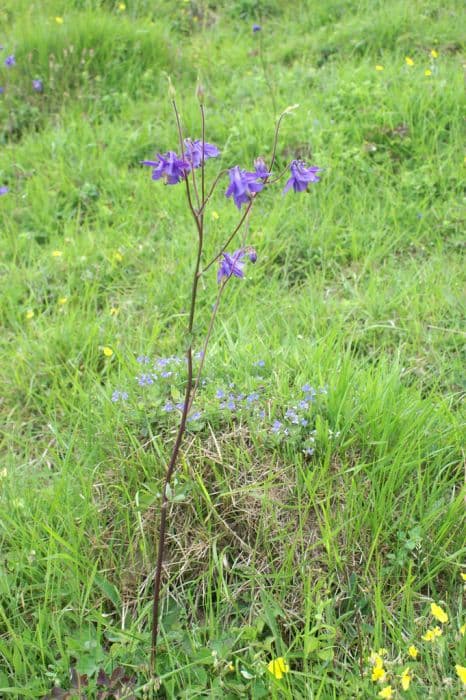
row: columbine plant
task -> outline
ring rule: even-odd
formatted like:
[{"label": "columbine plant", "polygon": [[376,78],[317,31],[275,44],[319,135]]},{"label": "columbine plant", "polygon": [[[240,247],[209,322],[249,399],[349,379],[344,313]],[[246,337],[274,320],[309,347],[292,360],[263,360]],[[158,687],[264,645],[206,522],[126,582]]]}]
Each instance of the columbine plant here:
[{"label": "columbine plant", "polygon": [[[188,345],[186,349],[187,376],[184,399],[180,407],[181,416],[167,468],[163,487],[156,567],[153,588],[151,659],[151,670],[154,671],[157,646],[161,581],[167,523],[167,514],[171,480],[177,465],[178,456],[189,419],[195,416],[191,410],[199,387],[207,350],[221,298],[227,286],[233,278],[244,278],[247,261],[255,263],[257,259],[256,250],[246,242],[250,214],[256,199],[264,189],[278,181],[287,171],[282,172],[278,177],[272,178],[275,163],[279,131],[283,117],[295,107],[290,107],[279,116],[275,130],[271,161],[269,165],[260,157],[255,160],[253,170],[246,170],[237,165],[227,170],[220,171],[214,179],[210,187],[206,186],[205,164],[207,160],[218,157],[221,153],[216,146],[207,142],[205,136],[205,109],[200,96],[201,138],[194,140],[184,137],[179,113],[174,99],[173,104],[179,139],[179,153],[172,151],[157,155],[156,159],[143,161],[143,165],[152,167],[152,180],[163,180],[166,185],[175,185],[183,183],[188,206],[194,222],[197,236],[197,248],[194,265],[187,329]],[[239,220],[215,256],[204,262],[205,222],[206,209],[217,187],[225,175],[230,179],[224,196],[231,198],[240,212]],[[198,356],[199,362],[195,373],[193,367],[194,344],[197,338],[194,329],[199,279],[208,272],[217,263],[217,275],[218,289],[209,324]],[[292,188],[296,193],[305,191],[310,183],[319,182],[318,167],[309,167],[301,161],[294,160],[290,165],[290,176],[284,189],[284,193]],[[241,244],[232,253],[227,250],[239,233],[243,228]]]}]

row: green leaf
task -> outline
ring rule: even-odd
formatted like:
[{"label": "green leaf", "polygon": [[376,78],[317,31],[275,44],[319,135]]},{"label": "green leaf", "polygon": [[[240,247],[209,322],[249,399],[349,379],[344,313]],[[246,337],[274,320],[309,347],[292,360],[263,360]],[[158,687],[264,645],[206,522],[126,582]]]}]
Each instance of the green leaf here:
[{"label": "green leaf", "polygon": [[119,592],[117,588],[111,583],[99,574],[96,574],[95,581],[107,599],[111,601],[116,608],[121,608],[121,600]]}]

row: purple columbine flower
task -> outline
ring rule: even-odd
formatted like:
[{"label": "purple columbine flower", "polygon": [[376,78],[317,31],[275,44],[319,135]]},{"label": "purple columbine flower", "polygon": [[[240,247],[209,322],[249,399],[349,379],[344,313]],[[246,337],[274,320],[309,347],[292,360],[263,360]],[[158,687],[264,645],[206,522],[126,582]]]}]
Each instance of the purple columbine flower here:
[{"label": "purple columbine flower", "polygon": [[0,197],[1,195],[5,195],[9,192],[9,188],[6,186],[1,186],[0,189]]},{"label": "purple columbine flower", "polygon": [[157,154],[158,161],[142,161],[142,164],[153,168],[152,175],[152,180],[164,179],[166,184],[171,185],[177,184],[185,178],[191,167],[189,162],[178,157],[175,152],[170,151],[165,154]]},{"label": "purple columbine flower", "polygon": [[266,163],[262,157],[258,157],[254,162],[255,172],[257,176],[262,179],[268,178],[272,174],[268,170]]},{"label": "purple columbine flower", "polygon": [[34,79],[33,81],[32,79],[32,86],[35,91],[40,93],[43,92],[43,84],[42,80],[38,79]]},{"label": "purple columbine flower", "polygon": [[[185,139],[184,142],[186,149],[183,155],[190,164],[192,168],[198,168],[202,163],[202,140],[196,139],[198,140]],[[220,153],[219,149],[215,145],[204,142],[204,160],[211,158],[218,157]]]},{"label": "purple columbine flower", "polygon": [[246,255],[243,249],[239,249],[232,254],[223,253],[223,260],[220,261],[217,277],[217,282],[220,283],[224,277],[228,279],[232,276],[240,278],[244,278],[244,263],[241,259]]},{"label": "purple columbine flower", "polygon": [[4,63],[6,67],[12,67],[16,65],[16,62],[15,57],[12,53],[11,55],[7,56]]},{"label": "purple columbine flower", "polygon": [[294,160],[290,165],[291,176],[287,182],[282,194],[286,194],[292,187],[295,192],[301,192],[305,191],[310,183],[319,182],[320,178],[316,175],[321,169],[315,166],[307,167],[303,161],[299,160]]},{"label": "purple columbine flower", "polygon": [[261,25],[254,23],[252,29],[253,33],[256,33],[262,29]]},{"label": "purple columbine flower", "polygon": [[225,193],[225,197],[233,197],[236,206],[240,209],[242,204],[248,204],[253,194],[260,192],[263,188],[265,184],[257,182],[258,175],[239,168],[239,166],[236,166],[229,170],[230,184]]}]

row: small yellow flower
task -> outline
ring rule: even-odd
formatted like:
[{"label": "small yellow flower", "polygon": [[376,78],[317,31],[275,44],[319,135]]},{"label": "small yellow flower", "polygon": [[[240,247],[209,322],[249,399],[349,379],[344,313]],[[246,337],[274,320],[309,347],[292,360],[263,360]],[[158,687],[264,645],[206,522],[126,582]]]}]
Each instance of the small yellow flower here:
[{"label": "small yellow flower", "polygon": [[379,656],[382,657],[387,656],[388,654],[388,650],[385,648],[379,648],[378,653]]},{"label": "small yellow flower", "polygon": [[384,699],[389,700],[394,697],[393,696],[393,690],[391,686],[392,685],[388,685],[379,692],[378,695],[382,698],[386,698]]},{"label": "small yellow flower", "polygon": [[62,256],[63,254],[63,252],[59,250],[55,250],[51,252],[52,257],[58,258]]},{"label": "small yellow flower", "polygon": [[408,666],[402,673],[400,677],[401,685],[403,690],[408,690],[412,679],[412,676],[410,672],[410,668]]},{"label": "small yellow flower", "polygon": [[449,619],[447,613],[445,613],[441,607],[434,603],[431,603],[430,610],[431,608],[431,613],[439,622],[443,623],[447,623]]},{"label": "small yellow flower", "polygon": [[113,260],[117,262],[121,262],[123,259],[123,255],[118,251],[116,251],[113,255]]},{"label": "small yellow flower", "polygon": [[290,669],[288,665],[283,657],[279,657],[271,661],[270,661],[267,667],[268,671],[278,680],[282,679],[284,674],[288,673]]},{"label": "small yellow flower", "polygon": [[[460,575],[462,579],[462,580],[466,582],[466,573],[461,572]],[[466,160],[466,155],[465,157],[465,162]]]},{"label": "small yellow flower", "polygon": [[431,641],[435,641],[436,638],[440,637],[443,633],[441,629],[437,626],[434,628],[430,629],[422,636],[422,640],[430,642]]},{"label": "small yellow flower", "polygon": [[375,666],[379,666],[379,667],[383,665],[383,661],[382,657],[379,653],[372,651],[369,657],[369,663]]},{"label": "small yellow flower", "polygon": [[375,66],[375,70],[380,72],[384,70],[384,67],[383,66],[378,64],[378,65]]},{"label": "small yellow flower", "polygon": [[229,672],[233,672],[235,669],[235,668],[232,662],[228,663],[227,668],[227,669]]},{"label": "small yellow flower", "polygon": [[405,61],[408,66],[412,66],[414,65],[414,61],[411,57],[407,56],[405,57]]},{"label": "small yellow flower", "polygon": [[460,633],[463,637],[466,633],[466,624],[463,624],[460,628]]},{"label": "small yellow flower", "polygon": [[126,6],[124,2],[119,2],[118,5],[118,11],[122,12],[126,10]]},{"label": "small yellow flower", "polygon": [[464,685],[466,685],[466,667],[465,667],[458,664],[456,666],[455,664],[455,669],[458,676]]},{"label": "small yellow flower", "polygon": [[108,346],[104,346],[103,349],[103,354],[107,357],[111,357],[113,354],[113,350],[109,347]]},{"label": "small yellow flower", "polygon": [[65,305],[67,303],[68,299],[67,297],[60,297],[58,300],[58,304],[61,305]]},{"label": "small yellow flower", "polygon": [[6,468],[4,468],[0,470],[0,479],[5,478],[7,477],[7,473],[8,473]]},{"label": "small yellow flower", "polygon": [[430,53],[433,59],[434,57],[434,59],[438,58],[439,54],[435,49],[432,49]]},{"label": "small yellow flower", "polygon": [[110,315],[115,317],[119,315],[120,309],[116,307],[112,307],[110,310]]},{"label": "small yellow flower", "polygon": [[55,21],[58,25],[62,25],[64,21],[62,17],[61,16],[57,16],[55,17]]},{"label": "small yellow flower", "polygon": [[430,69],[426,69],[424,72],[424,74],[427,78],[428,77],[432,75],[432,71]]},{"label": "small yellow flower", "polygon": [[410,645],[408,649],[408,655],[415,660],[418,655],[418,650],[414,645]]},{"label": "small yellow flower", "polygon": [[375,665],[372,672],[371,676],[371,680],[374,682],[379,682],[383,683],[386,679],[386,672],[382,665]]},{"label": "small yellow flower", "polygon": [[217,220],[219,219],[219,215],[217,211],[213,211],[211,215],[212,220]]},{"label": "small yellow flower", "polygon": [[36,313],[32,310],[28,310],[26,313],[26,319],[29,320],[33,318],[35,314]]}]

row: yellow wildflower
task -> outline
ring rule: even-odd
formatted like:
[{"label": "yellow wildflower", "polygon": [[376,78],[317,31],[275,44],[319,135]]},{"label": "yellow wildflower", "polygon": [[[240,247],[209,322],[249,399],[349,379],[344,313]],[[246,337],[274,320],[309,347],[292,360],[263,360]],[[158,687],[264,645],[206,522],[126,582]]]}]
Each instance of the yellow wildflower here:
[{"label": "yellow wildflower", "polygon": [[8,473],[6,468],[4,468],[0,470],[0,479],[5,478],[7,477],[7,473]]},{"label": "yellow wildflower", "polygon": [[427,78],[428,77],[432,75],[432,71],[430,69],[426,69],[424,72],[424,74]]},{"label": "yellow wildflower", "polygon": [[116,307],[112,307],[110,310],[110,315],[113,316],[118,316],[120,309]]},{"label": "yellow wildflower", "polygon": [[412,66],[414,65],[414,61],[411,57],[407,56],[405,57],[405,61],[408,66]]},{"label": "yellow wildflower", "polygon": [[[461,572],[461,575],[460,573],[462,580],[466,582],[466,573]],[[466,157],[465,155],[465,159],[466,161]]]},{"label": "yellow wildflower", "polygon": [[432,49],[430,53],[433,59],[434,57],[434,59],[438,58],[439,54],[435,49]]},{"label": "yellow wildflower", "polygon": [[384,699],[389,700],[394,697],[393,696],[393,690],[391,686],[392,685],[388,685],[379,692],[378,695],[382,698],[386,698]]},{"label": "yellow wildflower", "polygon": [[463,624],[460,628],[460,632],[463,637],[466,633],[466,624]]},{"label": "yellow wildflower", "polygon": [[217,211],[213,211],[211,215],[212,220],[217,220],[219,219],[219,215]]},{"label": "yellow wildflower", "polygon": [[124,2],[119,2],[118,5],[118,11],[122,12],[126,10],[126,6]]},{"label": "yellow wildflower", "polygon": [[430,610],[431,608],[431,613],[439,622],[443,623],[447,623],[449,619],[447,613],[445,613],[441,607],[434,603],[431,603]]},{"label": "yellow wildflower", "polygon": [[384,70],[384,67],[383,66],[378,64],[378,65],[375,66],[375,70],[380,72]]},{"label": "yellow wildflower", "polygon": [[270,661],[267,667],[268,671],[278,680],[281,680],[283,677],[283,675],[289,672],[289,667],[284,658],[279,656],[277,659]]},{"label": "yellow wildflower", "polygon": [[437,626],[434,628],[430,629],[422,636],[422,640],[430,642],[431,641],[435,641],[436,638],[441,636],[443,633],[441,629]]},{"label": "yellow wildflower", "polygon": [[235,669],[235,668],[232,662],[228,663],[227,668],[227,669],[229,672],[233,672]]},{"label": "yellow wildflower", "polygon": [[61,16],[57,16],[55,17],[55,21],[58,25],[62,25],[64,20],[63,19]]},{"label": "yellow wildflower", "polygon": [[386,679],[386,672],[382,665],[375,665],[372,672],[371,676],[371,680],[374,682],[379,682],[383,683]]},{"label": "yellow wildflower", "polygon": [[402,689],[404,690],[408,690],[412,679],[412,676],[410,672],[410,668],[408,666],[402,673],[400,677]]},{"label": "yellow wildflower", "polygon": [[103,354],[107,357],[111,357],[113,354],[113,350],[109,347],[108,346],[104,346],[103,349]]},{"label": "yellow wildflower", "polygon": [[121,262],[123,259],[123,255],[118,251],[116,251],[113,255],[113,260],[117,262]]},{"label": "yellow wildflower", "polygon": [[466,667],[465,667],[458,664],[456,666],[455,664],[455,669],[458,676],[464,685],[466,685]]},{"label": "yellow wildflower", "polygon": [[414,645],[410,645],[408,649],[408,655],[415,660],[418,655],[418,650]]},{"label": "yellow wildflower", "polygon": [[63,255],[62,251],[58,250],[53,250],[51,254],[53,258],[54,257],[57,258],[62,256]]},{"label": "yellow wildflower", "polygon": [[28,310],[26,313],[26,319],[29,320],[33,318],[35,314],[36,313],[32,310]]},{"label": "yellow wildflower", "polygon": [[58,300],[58,304],[61,305],[65,305],[67,303],[68,299],[67,297],[60,297]]},{"label": "yellow wildflower", "polygon": [[378,653],[379,656],[382,657],[383,657],[388,655],[388,652],[386,648],[379,648]]}]

